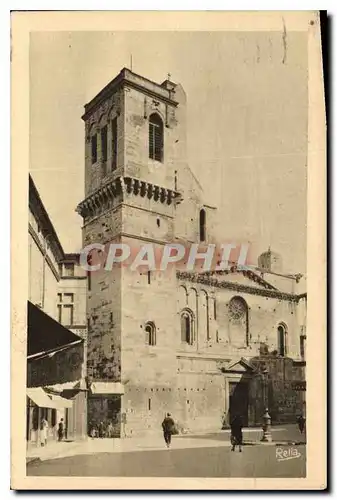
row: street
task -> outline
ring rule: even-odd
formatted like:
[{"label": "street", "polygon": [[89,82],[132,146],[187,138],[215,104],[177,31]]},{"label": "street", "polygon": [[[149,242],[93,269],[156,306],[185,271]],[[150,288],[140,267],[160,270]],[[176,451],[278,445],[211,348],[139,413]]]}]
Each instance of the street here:
[{"label": "street", "polygon": [[[306,451],[305,445],[294,446],[296,456],[289,459],[278,461],[276,450],[281,448],[274,445],[245,445],[241,454],[238,450],[231,452],[230,446],[223,446],[175,449],[173,441],[173,447],[169,449],[115,453],[97,453],[60,458],[33,463],[27,465],[27,476],[56,476],[147,477],[267,477],[287,477],[291,478],[305,477]],[[288,453],[289,447],[284,445],[282,449]]]}]

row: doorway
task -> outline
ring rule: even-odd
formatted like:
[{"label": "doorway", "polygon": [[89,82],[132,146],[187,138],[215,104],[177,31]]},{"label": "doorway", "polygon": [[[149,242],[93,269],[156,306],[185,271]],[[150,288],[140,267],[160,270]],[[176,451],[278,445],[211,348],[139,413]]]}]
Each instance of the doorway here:
[{"label": "doorway", "polygon": [[248,382],[229,382],[229,411],[230,423],[235,416],[240,415],[242,419],[243,426],[248,427]]}]

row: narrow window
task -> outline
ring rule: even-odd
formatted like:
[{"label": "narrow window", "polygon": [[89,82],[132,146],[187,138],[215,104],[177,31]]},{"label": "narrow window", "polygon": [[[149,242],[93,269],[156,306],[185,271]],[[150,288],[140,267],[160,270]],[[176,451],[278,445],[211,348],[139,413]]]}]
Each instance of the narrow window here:
[{"label": "narrow window", "polygon": [[283,325],[279,325],[277,330],[278,334],[278,351],[280,356],[284,357],[286,354],[286,333],[285,328]]},{"label": "narrow window", "polygon": [[58,294],[58,298],[59,302],[58,306],[58,320],[60,324],[67,325],[72,325],[74,321],[74,294],[70,293],[66,293],[62,294]]},{"label": "narrow window", "polygon": [[61,323],[62,323],[62,305],[60,304],[58,304],[58,322]]},{"label": "narrow window", "polygon": [[148,401],[148,410],[151,411],[151,398],[149,398]]},{"label": "narrow window", "polygon": [[62,315],[63,317],[63,324],[66,325],[73,325],[73,305],[71,304],[65,304],[63,307]]},{"label": "narrow window", "polygon": [[152,322],[148,322],[145,326],[145,341],[146,345],[155,346],[156,344],[156,328],[154,323]]},{"label": "narrow window", "polygon": [[305,345],[306,337],[305,335],[301,335],[300,338],[300,355],[302,360],[305,360]]},{"label": "narrow window", "polygon": [[148,271],[147,274],[148,280],[148,284],[151,284],[151,271]]},{"label": "narrow window", "polygon": [[116,169],[117,167],[117,118],[114,118],[111,123],[112,143],[112,162],[111,167],[112,171]]},{"label": "narrow window", "polygon": [[157,226],[159,229],[160,225],[160,219],[161,218],[157,217]]},{"label": "narrow window", "polygon": [[101,147],[102,157],[102,161],[105,162],[107,161],[107,153],[108,155],[107,148],[107,126],[104,126],[101,131]]},{"label": "narrow window", "polygon": [[157,161],[162,162],[163,160],[163,123],[161,119],[158,114],[155,113],[150,116],[149,123],[149,157]]},{"label": "narrow window", "polygon": [[217,318],[217,309],[216,298],[214,298],[214,303],[213,301],[214,307],[214,320],[218,319]]},{"label": "narrow window", "polygon": [[199,224],[200,228],[199,229],[200,237],[200,241],[203,242],[206,240],[206,213],[204,209],[202,209],[200,210],[199,219]]},{"label": "narrow window", "polygon": [[[91,291],[91,284],[92,286],[91,279],[91,271],[88,270],[87,273],[87,277],[88,291]],[[91,266],[92,262],[92,255],[88,255],[87,260],[88,265]]]},{"label": "narrow window", "polygon": [[190,312],[186,310],[184,310],[181,315],[181,341],[191,345],[193,344],[193,336],[192,321],[192,317]]},{"label": "narrow window", "polygon": [[97,161],[97,136],[96,134],[92,136],[91,141],[91,160],[92,164],[95,164]]}]

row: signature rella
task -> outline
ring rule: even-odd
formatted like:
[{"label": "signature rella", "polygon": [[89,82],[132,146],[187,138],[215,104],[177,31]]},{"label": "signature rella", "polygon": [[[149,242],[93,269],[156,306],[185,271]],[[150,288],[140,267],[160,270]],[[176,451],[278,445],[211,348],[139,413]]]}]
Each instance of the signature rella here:
[{"label": "signature rella", "polygon": [[105,245],[98,243],[94,243],[84,247],[80,253],[80,264],[82,268],[89,272],[93,272],[101,270],[110,271],[115,267],[123,266],[127,267],[132,271],[145,267],[150,271],[165,271],[172,265],[181,270],[191,271],[195,270],[208,271],[212,270],[219,271],[229,270],[234,266],[240,270],[253,269],[257,267],[247,263],[249,248],[248,244],[237,245],[232,243],[223,244],[219,246],[214,244],[203,245],[202,247],[198,244],[192,244],[188,247],[179,243],[167,244],[160,247],[150,244],[146,244],[136,248],[124,243],[116,243]]},{"label": "signature rella", "polygon": [[277,447],[276,450],[276,457],[278,461],[283,461],[298,458],[302,457],[301,456],[301,454],[298,449],[293,447],[285,448]]}]

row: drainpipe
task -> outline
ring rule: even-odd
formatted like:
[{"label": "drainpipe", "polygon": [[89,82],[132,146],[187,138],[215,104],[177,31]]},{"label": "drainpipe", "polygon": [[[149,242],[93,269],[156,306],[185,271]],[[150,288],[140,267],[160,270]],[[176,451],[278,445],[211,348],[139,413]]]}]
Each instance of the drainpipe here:
[{"label": "drainpipe", "polygon": [[46,267],[47,247],[47,243],[48,239],[52,236],[49,234],[48,233],[44,239],[43,252],[43,261],[42,280],[42,292],[41,309],[44,310],[45,300],[45,285]]}]

